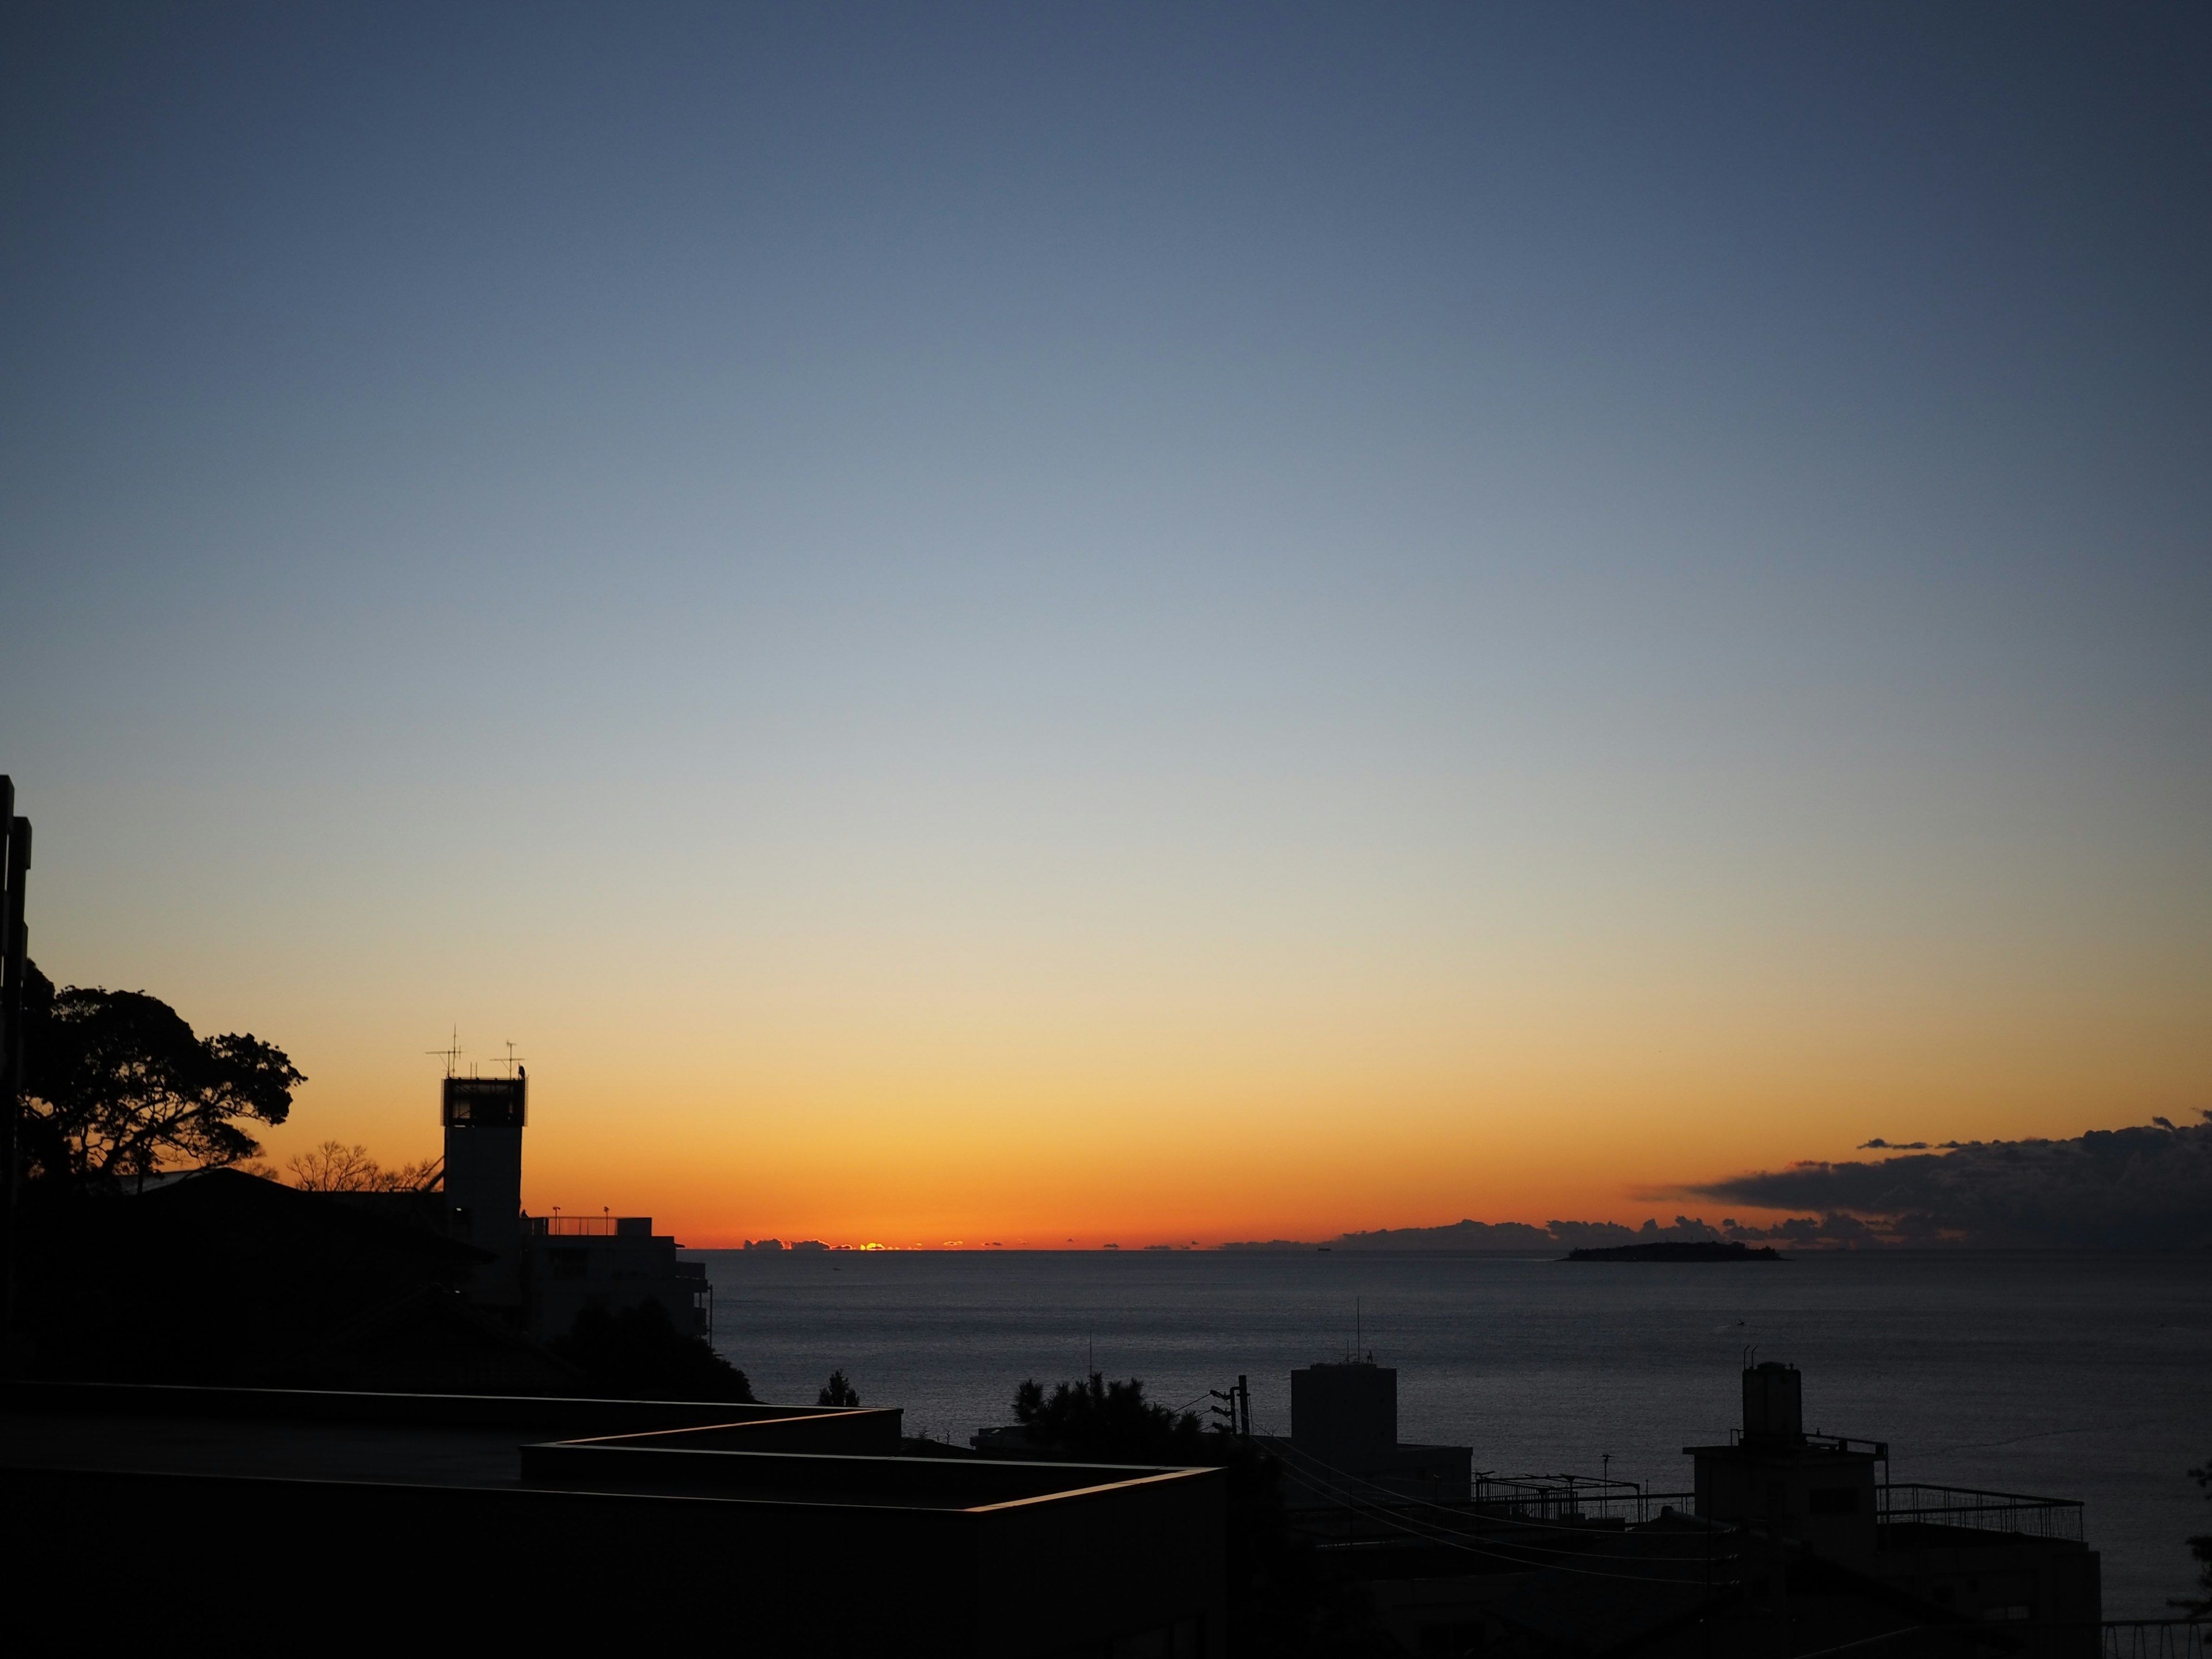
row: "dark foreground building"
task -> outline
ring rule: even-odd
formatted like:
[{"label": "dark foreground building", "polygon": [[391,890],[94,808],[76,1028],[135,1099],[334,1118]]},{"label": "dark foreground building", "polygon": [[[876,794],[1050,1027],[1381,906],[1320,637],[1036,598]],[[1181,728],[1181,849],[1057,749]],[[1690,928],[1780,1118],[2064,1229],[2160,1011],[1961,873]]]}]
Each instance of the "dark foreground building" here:
[{"label": "dark foreground building", "polygon": [[1770,1362],[1743,1372],[1743,1428],[1725,1444],[1692,1447],[1694,1491],[1654,1494],[1622,1482],[1477,1477],[1467,1503],[1407,1502],[1387,1480],[1364,1478],[1293,1439],[1275,1443],[1306,1500],[1293,1518],[1316,1553],[1365,1586],[1379,1621],[1407,1651],[1504,1659],[1786,1659],[1846,1648],[1890,1659],[2096,1659],[2101,1646],[2099,1557],[2082,1541],[2081,1504],[2069,1500],[1889,1483],[1886,1445],[1804,1432],[1799,1372]]},{"label": "dark foreground building", "polygon": [[898,1411],[16,1382],[0,1387],[0,1506],[13,1625],[27,1651],[130,1644],[416,1651],[470,1644],[703,1642],[737,1653],[955,1655],[1030,1659],[1219,1659],[1224,1653],[1224,1476],[1217,1470],[901,1457]]}]

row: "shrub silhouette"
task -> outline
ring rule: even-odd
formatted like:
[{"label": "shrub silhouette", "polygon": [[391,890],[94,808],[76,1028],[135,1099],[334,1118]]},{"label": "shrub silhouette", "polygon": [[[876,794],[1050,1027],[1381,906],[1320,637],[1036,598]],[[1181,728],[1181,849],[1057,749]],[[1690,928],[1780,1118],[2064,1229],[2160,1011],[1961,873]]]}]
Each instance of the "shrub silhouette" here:
[{"label": "shrub silhouette", "polygon": [[584,1372],[594,1386],[610,1397],[753,1402],[756,1399],[745,1374],[716,1354],[705,1340],[677,1332],[660,1303],[650,1299],[615,1311],[592,1305],[580,1314],[570,1334],[548,1344],[556,1354]]}]

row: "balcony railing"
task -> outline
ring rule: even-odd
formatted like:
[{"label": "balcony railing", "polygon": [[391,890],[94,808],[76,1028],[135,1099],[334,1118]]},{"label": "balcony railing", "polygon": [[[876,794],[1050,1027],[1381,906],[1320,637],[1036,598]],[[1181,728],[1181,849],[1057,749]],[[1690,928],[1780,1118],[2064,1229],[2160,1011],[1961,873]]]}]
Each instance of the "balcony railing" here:
[{"label": "balcony railing", "polygon": [[1893,1484],[1877,1487],[1877,1519],[1887,1524],[1915,1522],[2080,1541],[2082,1538],[2082,1502],[2014,1493],[1914,1484]]}]

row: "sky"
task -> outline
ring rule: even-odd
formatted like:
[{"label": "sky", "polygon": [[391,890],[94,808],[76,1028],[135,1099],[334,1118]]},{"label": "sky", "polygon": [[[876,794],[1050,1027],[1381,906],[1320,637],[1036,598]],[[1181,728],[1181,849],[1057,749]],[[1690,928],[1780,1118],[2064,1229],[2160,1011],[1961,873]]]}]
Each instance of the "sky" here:
[{"label": "sky", "polygon": [[55,981],[152,991],[196,1025],[276,1041],[308,1076],[271,1161],[336,1137],[395,1163],[436,1152],[439,1048],[530,1068],[526,1206],[653,1214],[690,1244],[776,1235],[902,1244],[1211,1242],[1481,1220],[1639,1219],[1694,1185],[1892,1141],[2078,1135],[2212,1103],[2212,14],[2195,6],[379,5],[13,8],[0,30],[0,759],[36,830],[32,952]]}]

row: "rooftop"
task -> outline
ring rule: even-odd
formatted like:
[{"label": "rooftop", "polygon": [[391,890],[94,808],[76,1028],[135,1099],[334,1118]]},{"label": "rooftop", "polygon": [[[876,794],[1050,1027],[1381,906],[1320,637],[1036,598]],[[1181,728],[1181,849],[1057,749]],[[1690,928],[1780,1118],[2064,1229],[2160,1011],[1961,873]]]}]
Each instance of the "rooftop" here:
[{"label": "rooftop", "polygon": [[1156,1467],[898,1456],[901,1413],[896,1410],[181,1387],[13,1383],[0,1389],[0,1468],[682,1496],[738,1502],[979,1511],[1216,1474]]}]

